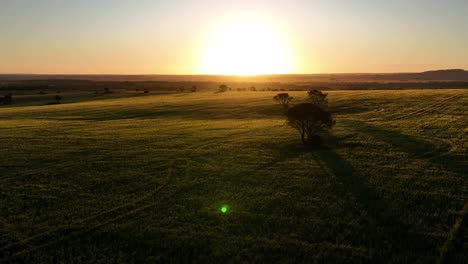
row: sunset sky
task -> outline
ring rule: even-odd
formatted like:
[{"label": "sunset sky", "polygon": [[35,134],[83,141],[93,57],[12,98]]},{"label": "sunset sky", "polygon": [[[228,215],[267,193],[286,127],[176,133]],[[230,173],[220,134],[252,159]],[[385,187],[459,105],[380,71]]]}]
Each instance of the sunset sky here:
[{"label": "sunset sky", "polygon": [[233,1],[215,0],[211,1],[151,0],[86,0],[76,1],[54,0],[0,0],[0,73],[104,74],[251,74],[274,73],[345,73],[368,72],[414,72],[435,69],[460,68],[468,69],[468,0],[395,0],[389,1],[369,0],[301,1],[297,0],[279,1]]}]

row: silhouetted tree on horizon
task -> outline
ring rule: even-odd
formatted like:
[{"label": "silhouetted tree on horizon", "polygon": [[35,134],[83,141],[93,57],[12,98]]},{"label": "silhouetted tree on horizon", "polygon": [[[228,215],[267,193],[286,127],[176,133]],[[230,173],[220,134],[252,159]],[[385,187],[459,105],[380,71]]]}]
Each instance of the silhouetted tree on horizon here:
[{"label": "silhouetted tree on horizon", "polygon": [[55,100],[57,104],[60,104],[62,99],[63,98],[59,95],[55,95],[54,97],[54,101]]},{"label": "silhouetted tree on horizon", "polygon": [[287,109],[289,106],[289,104],[292,100],[294,98],[288,95],[290,94],[286,93],[280,93],[273,97],[273,99],[285,108]]},{"label": "silhouetted tree on horizon", "polygon": [[219,92],[226,92],[228,90],[228,86],[224,84],[223,84],[219,86]]},{"label": "silhouetted tree on horizon", "polygon": [[328,94],[315,89],[308,91],[308,96],[310,101],[314,104],[321,107],[326,107],[328,104],[328,100],[327,98]]}]

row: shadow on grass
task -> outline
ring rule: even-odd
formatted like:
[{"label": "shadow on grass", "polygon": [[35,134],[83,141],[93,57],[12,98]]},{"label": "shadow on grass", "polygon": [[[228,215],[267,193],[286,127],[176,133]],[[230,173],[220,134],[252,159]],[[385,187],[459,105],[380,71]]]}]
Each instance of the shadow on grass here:
[{"label": "shadow on grass", "polygon": [[305,151],[311,151],[314,158],[321,168],[333,177],[335,177],[338,183],[336,187],[337,192],[347,196],[355,197],[356,201],[363,207],[366,212],[368,224],[368,234],[366,234],[369,238],[368,245],[372,261],[387,262],[392,258],[397,261],[415,261],[418,259],[409,259],[411,254],[407,254],[408,252],[415,253],[420,256],[426,253],[434,250],[434,246],[422,236],[415,233],[411,232],[411,227],[400,222],[396,217],[397,212],[392,211],[392,206],[385,201],[377,190],[370,186],[365,177],[355,173],[353,167],[333,149],[324,147],[315,150],[311,149]]},{"label": "shadow on grass", "polygon": [[380,127],[371,125],[367,123],[358,121],[349,122],[351,123],[356,131],[367,134],[373,137],[386,142],[417,159],[424,159],[443,168],[445,170],[463,176],[465,172],[465,167],[462,161],[455,155],[447,153],[449,147],[444,147],[442,148],[433,144],[429,141],[410,135],[403,134],[397,131],[388,130]]}]

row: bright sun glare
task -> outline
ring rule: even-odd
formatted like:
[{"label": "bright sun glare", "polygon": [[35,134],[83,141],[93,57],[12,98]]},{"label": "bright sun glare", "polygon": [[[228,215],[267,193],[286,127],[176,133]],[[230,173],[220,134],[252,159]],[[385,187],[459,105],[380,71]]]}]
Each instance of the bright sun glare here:
[{"label": "bright sun glare", "polygon": [[214,33],[209,39],[201,59],[201,72],[208,74],[239,75],[248,75],[289,73],[292,71],[292,57],[289,49],[280,33],[271,25],[257,20],[249,19],[239,19],[225,24],[214,32]]}]

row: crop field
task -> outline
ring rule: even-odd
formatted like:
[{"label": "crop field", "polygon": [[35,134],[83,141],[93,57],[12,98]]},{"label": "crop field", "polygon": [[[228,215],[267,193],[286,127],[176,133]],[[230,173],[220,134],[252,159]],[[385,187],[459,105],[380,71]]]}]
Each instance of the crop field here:
[{"label": "crop field", "polygon": [[[139,263],[190,262],[210,263],[229,262],[321,262],[346,263],[378,262],[395,263],[462,263],[468,259],[468,140],[468,89],[432,90],[329,91],[329,108],[337,123],[324,138],[326,146],[313,149],[304,147],[297,132],[286,125],[282,107],[271,100],[276,92],[210,92],[155,94],[117,93],[96,97],[90,94],[63,94],[63,104],[45,106],[41,95],[19,95],[14,106],[0,106],[0,263]],[[307,101],[306,92],[288,92],[293,98],[292,104]]]}]

